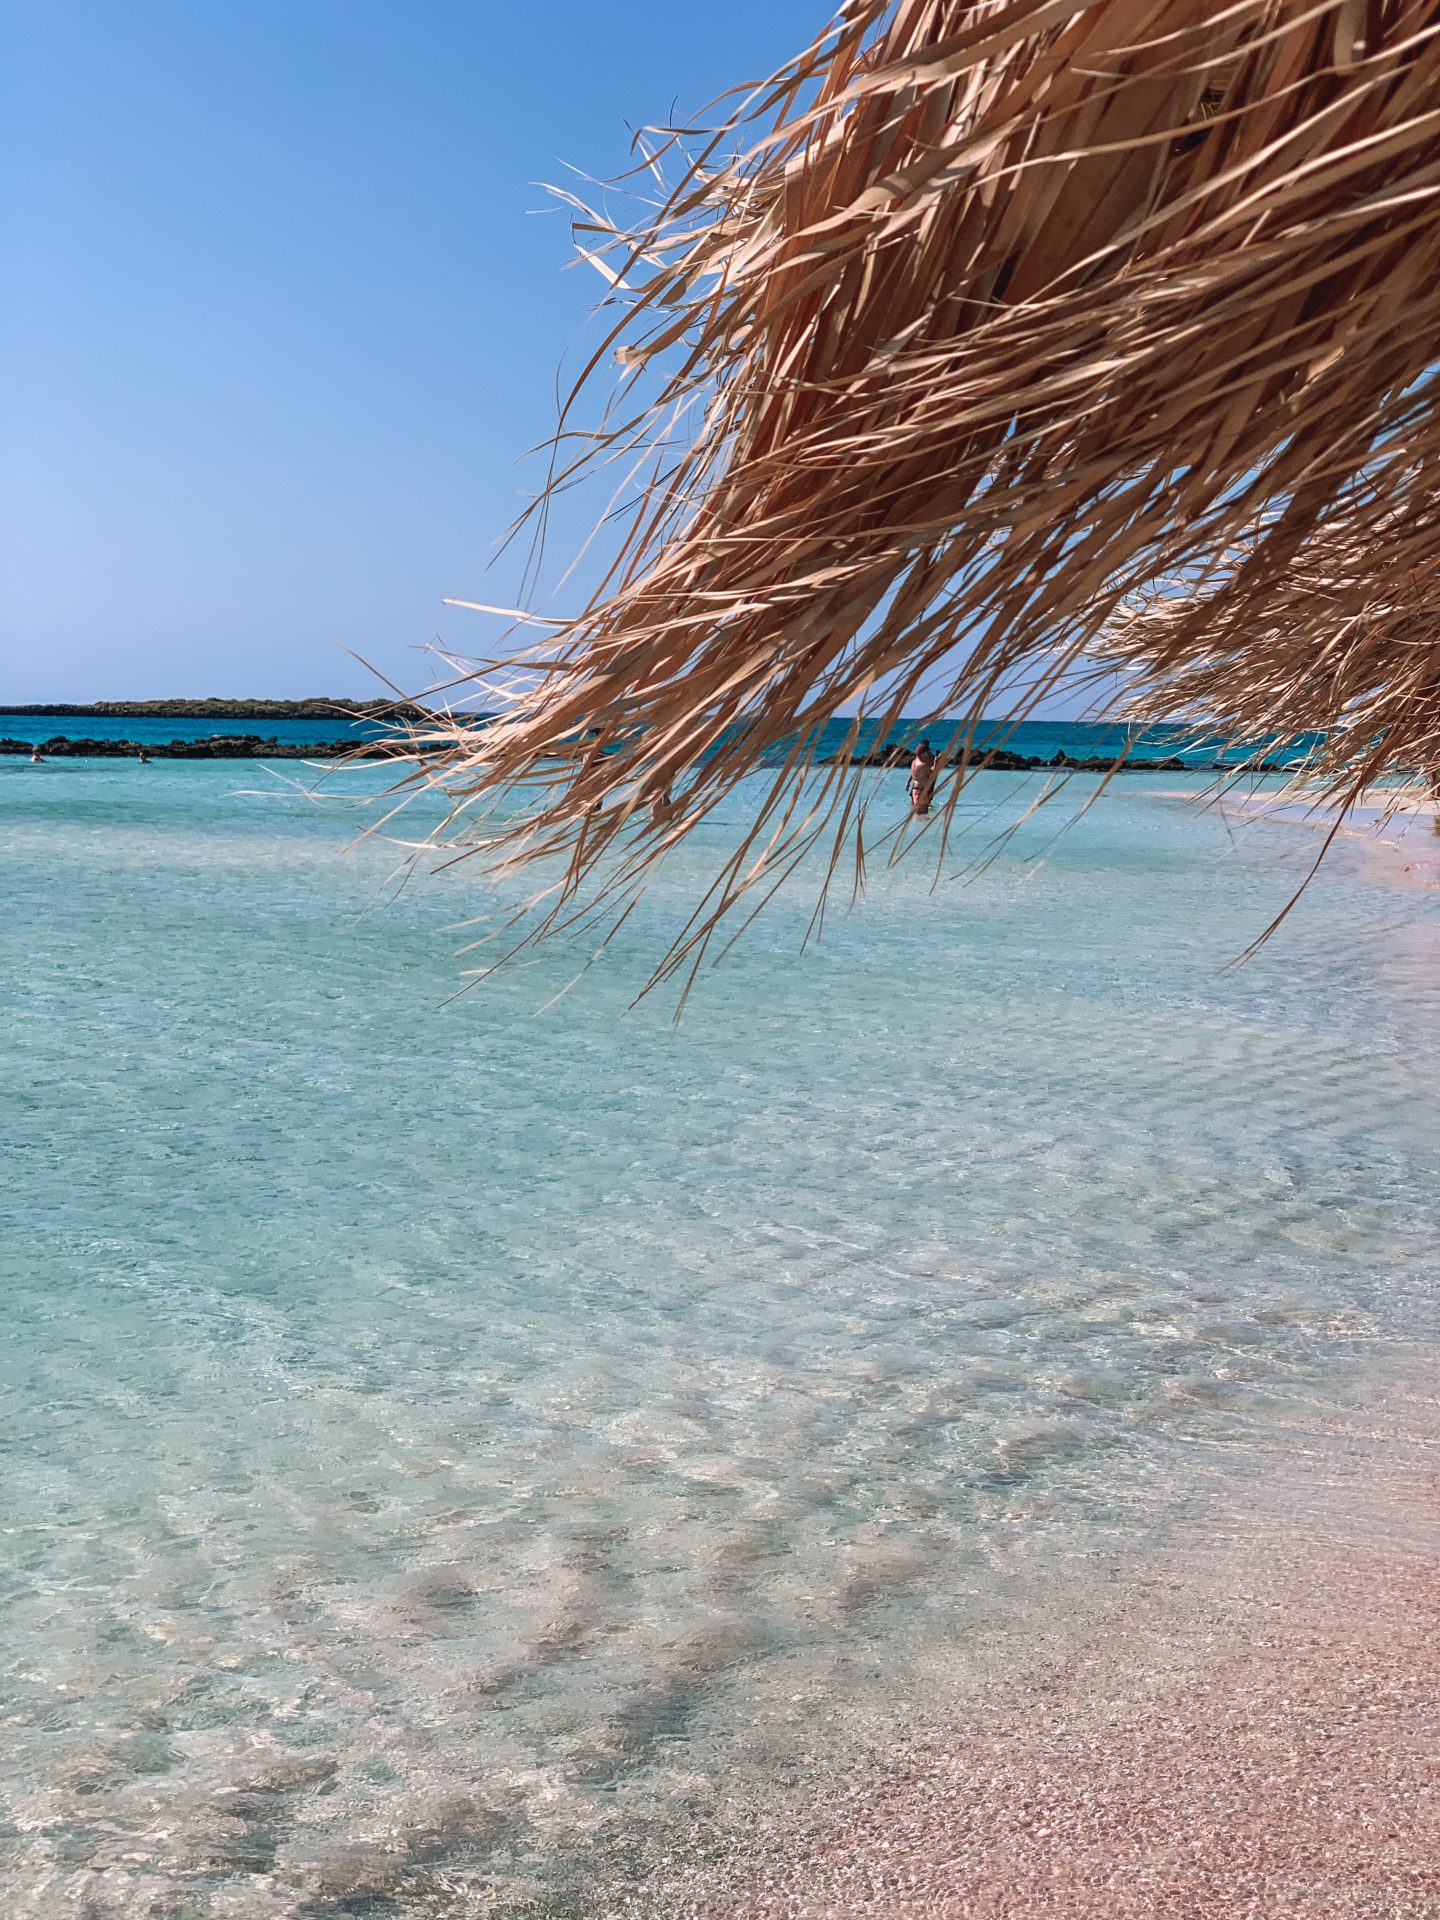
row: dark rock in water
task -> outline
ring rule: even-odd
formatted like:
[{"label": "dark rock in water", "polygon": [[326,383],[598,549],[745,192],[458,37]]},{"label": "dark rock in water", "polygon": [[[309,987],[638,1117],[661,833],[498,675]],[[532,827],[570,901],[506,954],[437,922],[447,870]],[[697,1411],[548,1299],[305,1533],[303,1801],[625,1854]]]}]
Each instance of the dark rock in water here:
[{"label": "dark rock in water", "polygon": [[10,738],[0,738],[0,755],[21,755],[28,757],[37,751],[45,758],[82,757],[112,757],[137,758],[143,752],[149,759],[321,759],[357,755],[387,758],[409,751],[403,742],[387,740],[360,742],[353,740],[282,744],[274,738],[255,735],[218,735],[190,741],[174,739],[167,743],[124,740],[54,737],[39,744]]},{"label": "dark rock in water", "polygon": [[[1129,758],[1118,761],[1102,755],[1077,760],[1062,749],[1054,757],[1028,756],[1001,747],[951,754],[944,764],[976,773],[983,771],[1023,772],[1042,771],[1084,772],[1093,774],[1130,773],[1218,773],[1283,774],[1294,770],[1274,760],[1240,763],[1188,761],[1176,754],[1157,759]],[[882,748],[865,753],[831,755],[817,762],[821,765],[877,769],[908,768],[914,751],[908,746],[891,742]]]},{"label": "dark rock in water", "polygon": [[859,754],[832,756],[819,763],[824,765],[845,764],[858,767],[889,769],[908,766],[913,755],[913,749],[900,744],[890,743],[882,748]]},{"label": "dark rock in water", "polygon": [[982,752],[960,753],[951,757],[949,764],[958,767],[969,766],[976,770],[1009,771],[1028,771],[1043,767],[1046,763],[1040,759],[1019,754],[1006,749],[990,749]]}]

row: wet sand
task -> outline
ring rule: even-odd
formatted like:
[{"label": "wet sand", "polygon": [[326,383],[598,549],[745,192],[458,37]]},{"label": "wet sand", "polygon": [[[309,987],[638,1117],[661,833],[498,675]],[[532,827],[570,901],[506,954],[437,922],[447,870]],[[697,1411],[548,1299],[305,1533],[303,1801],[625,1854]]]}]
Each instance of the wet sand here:
[{"label": "wet sand", "polygon": [[[1433,803],[1410,789],[1369,788],[1360,803],[1348,811],[1336,835],[1373,858],[1386,877],[1425,887],[1440,887],[1440,817]],[[1211,802],[1224,817],[1262,826],[1303,829],[1302,852],[1313,848],[1312,836],[1327,834],[1336,826],[1337,808],[1325,804],[1308,805],[1302,800],[1282,800],[1272,793],[1243,794],[1233,789]],[[1203,798],[1199,791],[1167,790],[1153,793],[1152,798],[1193,803]]]},{"label": "wet sand", "polygon": [[[1435,810],[1429,803],[1416,801],[1414,796],[1373,790],[1365,796],[1365,803],[1352,810],[1341,830],[1347,840],[1367,845],[1373,858],[1383,866],[1390,877],[1427,888],[1440,887],[1440,837]],[[1306,824],[1327,828],[1333,823],[1334,809],[1313,813],[1294,808],[1294,817],[1305,819]]]},{"label": "wet sand", "polygon": [[762,1863],[721,1897],[679,1894],[643,1911],[716,1920],[771,1916],[1048,1920],[1243,1920],[1281,1914],[1299,1920],[1440,1916],[1440,1427],[1382,1436],[1352,1418],[1314,1444],[1298,1434],[1296,1455],[1249,1496],[1242,1486],[1210,1516],[1202,1534],[1164,1556],[1096,1634],[1036,1672],[989,1695],[973,1722],[930,1751],[895,1756],[895,1772],[783,1860],[779,1836],[761,1839]]}]

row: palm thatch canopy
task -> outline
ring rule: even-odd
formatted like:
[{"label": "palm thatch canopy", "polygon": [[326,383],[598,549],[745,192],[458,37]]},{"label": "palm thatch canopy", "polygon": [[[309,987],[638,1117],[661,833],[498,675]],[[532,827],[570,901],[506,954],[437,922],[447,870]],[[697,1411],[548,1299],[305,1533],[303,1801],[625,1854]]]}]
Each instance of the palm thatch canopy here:
[{"label": "palm thatch canopy", "polygon": [[1171,581],[1141,596],[1111,623],[1109,654],[1134,672],[1126,715],[1142,723],[1188,723],[1198,714],[1229,742],[1260,745],[1272,736],[1293,737],[1324,729],[1304,758],[1299,784],[1310,799],[1348,807],[1381,781],[1440,789],[1440,559],[1433,520],[1388,528],[1378,561],[1373,530],[1333,525],[1306,544],[1258,610],[1230,590],[1250,555],[1234,554],[1201,591]]},{"label": "palm thatch canopy", "polygon": [[[1345,727],[1367,765],[1433,745],[1436,677],[1409,642],[1406,609],[1440,563],[1434,511],[1440,318],[1440,0],[851,0],[829,30],[789,66],[742,97],[691,159],[670,134],[646,158],[674,181],[630,232],[585,218],[581,244],[611,278],[614,324],[586,379],[618,357],[625,371],[600,433],[573,437],[567,408],[553,487],[626,455],[638,462],[623,542],[590,604],[474,671],[511,689],[504,715],[480,735],[437,729],[438,778],[466,804],[510,796],[471,844],[494,867],[558,859],[533,937],[598,903],[623,908],[650,864],[762,763],[772,768],[751,830],[669,958],[696,957],[728,909],[824,835],[834,858],[865,851],[860,775],[834,766],[801,789],[808,727],[847,706],[890,724],[904,712],[1021,713],[1077,661],[1115,659],[1247,731]],[[1117,628],[1117,613],[1164,582],[1171,588]],[[942,784],[939,835],[967,769]]]}]

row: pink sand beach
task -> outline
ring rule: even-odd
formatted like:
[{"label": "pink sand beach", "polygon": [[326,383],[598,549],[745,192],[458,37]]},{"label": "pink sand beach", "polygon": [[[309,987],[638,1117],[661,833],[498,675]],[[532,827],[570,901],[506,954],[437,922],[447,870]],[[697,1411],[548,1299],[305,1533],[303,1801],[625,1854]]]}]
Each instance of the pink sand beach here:
[{"label": "pink sand beach", "polygon": [[751,1879],[718,1897],[680,1892],[659,1910],[700,1920],[837,1920],[853,1914],[908,1920],[1296,1920],[1415,1920],[1440,1913],[1440,1413],[1421,1399],[1382,1431],[1362,1414],[1324,1415],[1259,1487],[1236,1487],[1191,1539],[1154,1562],[1146,1579],[1085,1637],[1018,1682],[997,1686],[943,1745],[896,1756],[886,1785],[856,1795],[826,1833],[811,1835],[786,1859],[783,1836],[765,1835]]},{"label": "pink sand beach", "polygon": [[[1231,791],[1213,803],[1226,817],[1264,828],[1300,830],[1297,837],[1302,846],[1309,846],[1312,836],[1332,833],[1352,849],[1372,855],[1386,876],[1416,886],[1440,887],[1440,816],[1431,802],[1411,790],[1371,788],[1337,826],[1335,807],[1321,804],[1309,805],[1300,799],[1281,801],[1272,795]],[[1196,804],[1197,793],[1169,790],[1153,795],[1158,799]]]}]

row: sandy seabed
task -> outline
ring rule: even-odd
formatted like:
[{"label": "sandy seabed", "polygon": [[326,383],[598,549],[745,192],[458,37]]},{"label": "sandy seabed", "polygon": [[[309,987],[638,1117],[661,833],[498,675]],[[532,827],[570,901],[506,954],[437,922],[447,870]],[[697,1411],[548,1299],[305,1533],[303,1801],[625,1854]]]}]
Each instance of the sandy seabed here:
[{"label": "sandy seabed", "polygon": [[[1319,801],[1311,806],[1300,799],[1281,800],[1272,793],[1236,789],[1219,796],[1211,804],[1233,821],[1273,828],[1299,828],[1302,834],[1296,852],[1313,860],[1315,834],[1332,834],[1366,858],[1378,878],[1432,889],[1440,887],[1440,815],[1431,799],[1410,789],[1372,788],[1337,822],[1337,808]],[[1152,799],[1195,803],[1200,794],[1170,789],[1151,792]]]},{"label": "sandy seabed", "polygon": [[1430,1405],[1423,1420],[1381,1433],[1352,1411],[1295,1434],[1295,1451],[1258,1486],[1237,1483],[1194,1538],[1166,1553],[1096,1631],[1021,1680],[991,1690],[972,1720],[941,1745],[898,1755],[887,1783],[856,1793],[825,1832],[759,1834],[750,1870],[726,1873],[726,1891],[657,1887],[633,1910],[695,1920],[865,1915],[1129,1920],[1129,1916],[1327,1919],[1440,1915],[1440,1421]]}]

